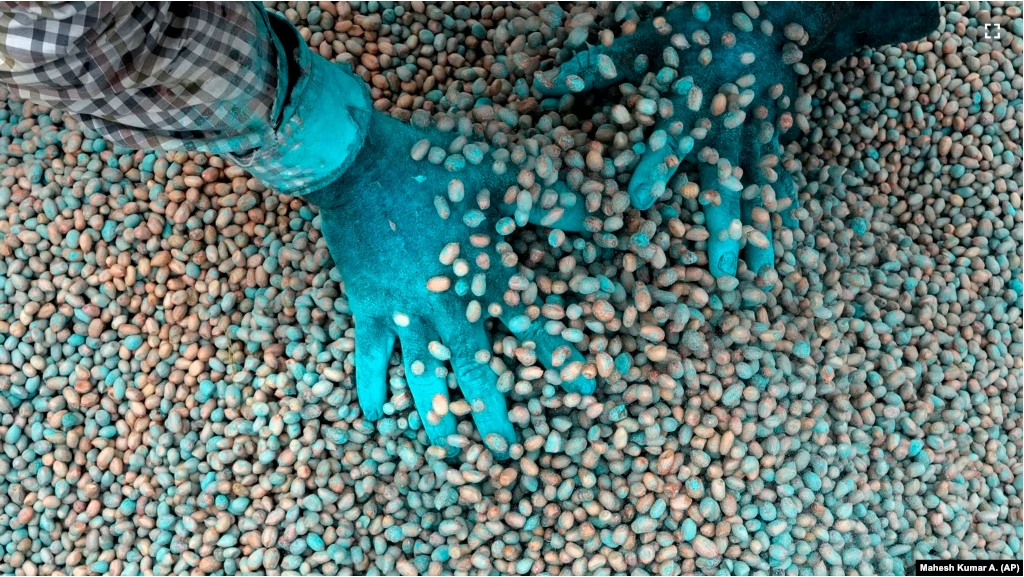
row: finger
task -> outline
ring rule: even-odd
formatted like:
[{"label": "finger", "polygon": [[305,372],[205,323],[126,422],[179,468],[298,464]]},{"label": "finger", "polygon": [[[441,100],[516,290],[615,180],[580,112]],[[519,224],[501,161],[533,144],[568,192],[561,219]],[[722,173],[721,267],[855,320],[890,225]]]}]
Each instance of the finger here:
[{"label": "finger", "polygon": [[363,414],[371,421],[375,421],[381,417],[386,398],[388,365],[394,346],[395,337],[384,322],[373,318],[361,317],[355,321],[355,376],[357,397]]},{"label": "finger", "polygon": [[757,136],[751,138],[751,142],[757,142],[763,146],[768,147],[774,157],[767,168],[762,170],[765,174],[765,178],[771,185],[770,194],[764,200],[765,208],[771,212],[778,212],[781,218],[783,226],[790,229],[798,227],[799,223],[791,214],[798,206],[796,186],[791,174],[783,168],[782,161],[784,151],[779,139],[779,131],[770,123],[765,122],[760,125],[756,132]]},{"label": "finger", "polygon": [[[731,166],[736,166],[741,142],[739,131],[734,128],[722,133],[722,137],[716,139],[715,144],[719,158],[718,164],[701,163],[700,175],[706,225],[710,235],[708,243],[709,270],[715,278],[736,275],[742,229],[742,218],[740,202],[740,184],[733,174],[723,174],[723,159]],[[712,195],[704,195],[708,189],[718,192],[717,199]]]},{"label": "finger", "polygon": [[472,410],[472,415],[478,431],[487,446],[500,458],[506,458],[509,445],[516,442],[515,431],[509,419],[505,397],[498,389],[498,377],[490,366],[490,344],[482,322],[468,323],[445,323],[439,327],[443,341],[451,352],[451,363],[459,386]]},{"label": "finger", "polygon": [[531,322],[520,305],[516,307],[505,307],[500,316],[502,321],[521,343],[534,342],[537,357],[546,368],[559,371],[568,378],[563,378],[562,387],[568,392],[583,394],[592,394],[596,387],[595,379],[585,377],[579,373],[586,361],[577,349],[560,337],[547,334],[543,329],[543,324],[539,322]]},{"label": "finger", "polygon": [[[688,135],[690,117],[686,115],[685,117],[678,117],[673,121],[681,124],[674,130],[669,129],[671,122],[662,122],[648,140],[648,149],[637,166],[629,182],[628,191],[633,207],[642,210],[647,210],[665,193],[669,181],[677,171],[680,162],[688,156],[694,147],[694,139]],[[678,136],[672,136],[673,131]]]},{"label": "finger", "polygon": [[744,252],[744,260],[748,269],[756,275],[764,268],[774,268],[775,262],[773,239],[770,221],[767,226],[756,224],[754,218],[755,209],[763,209],[763,203],[758,192],[753,198],[749,199],[744,198],[741,202],[742,216],[742,224],[754,227],[756,240],[748,238]]},{"label": "finger", "polygon": [[[780,165],[776,169],[777,178],[774,187],[778,199],[782,207],[779,212],[783,225],[788,229],[794,229],[799,227],[800,222],[792,215],[793,211],[799,207],[796,185],[791,174]],[[781,153],[781,146],[778,151]]]},{"label": "finger", "polygon": [[744,260],[748,269],[757,275],[764,267],[774,268],[775,258],[770,216],[764,205],[762,194],[766,189],[775,191],[768,177],[769,173],[759,164],[767,160],[762,157],[764,147],[757,141],[755,135],[748,134],[746,141],[751,148],[745,155],[744,176],[753,184],[743,190],[741,201],[742,225],[754,228],[748,235],[744,251]]},{"label": "finger", "polygon": [[425,319],[417,318],[410,326],[399,331],[399,336],[407,382],[416,407],[421,417],[425,431],[432,444],[440,446],[448,446],[447,437],[455,432],[456,422],[455,418],[448,409],[447,370],[444,365],[444,352],[436,346],[440,344],[436,334]]}]

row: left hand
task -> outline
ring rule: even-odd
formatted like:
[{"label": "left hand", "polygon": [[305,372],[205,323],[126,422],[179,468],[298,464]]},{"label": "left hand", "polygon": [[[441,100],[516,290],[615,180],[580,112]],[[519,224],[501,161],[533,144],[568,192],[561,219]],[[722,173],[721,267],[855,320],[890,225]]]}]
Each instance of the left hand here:
[{"label": "left hand", "polygon": [[602,88],[627,80],[637,83],[649,69],[657,74],[654,85],[667,98],[657,102],[648,99],[634,116],[657,117],[647,150],[634,172],[628,188],[633,206],[644,211],[663,195],[681,160],[690,159],[699,163],[700,187],[687,182],[682,193],[699,197],[710,236],[708,243],[709,270],[716,277],[736,274],[739,251],[746,240],[745,260],[747,269],[759,274],[775,265],[770,213],[778,212],[783,226],[794,229],[798,224],[792,215],[798,201],[793,179],[783,167],[780,138],[795,125],[805,131],[809,129],[810,95],[797,96],[797,77],[809,72],[809,61],[832,62],[850,55],[863,46],[880,46],[921,38],[938,27],[939,13],[937,2],[874,2],[698,2],[674,5],[661,16],[641,23],[632,34],[618,38],[610,47],[598,46],[575,56],[551,76],[538,73],[534,85],[544,94],[562,94]]}]

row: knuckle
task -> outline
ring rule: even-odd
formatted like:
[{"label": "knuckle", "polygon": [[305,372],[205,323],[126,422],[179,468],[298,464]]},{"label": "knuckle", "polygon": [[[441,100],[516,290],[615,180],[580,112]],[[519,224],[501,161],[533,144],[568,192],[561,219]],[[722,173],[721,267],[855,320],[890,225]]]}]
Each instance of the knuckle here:
[{"label": "knuckle", "polygon": [[459,383],[465,394],[469,396],[480,396],[488,386],[493,384],[495,377],[489,365],[475,362],[475,360],[467,359],[462,360],[453,361],[454,366]]}]

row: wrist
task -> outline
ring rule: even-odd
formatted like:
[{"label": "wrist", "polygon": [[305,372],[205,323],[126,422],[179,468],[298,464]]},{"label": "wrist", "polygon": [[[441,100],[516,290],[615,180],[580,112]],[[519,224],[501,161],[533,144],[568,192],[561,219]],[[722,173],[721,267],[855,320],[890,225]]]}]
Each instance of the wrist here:
[{"label": "wrist", "polygon": [[229,155],[234,162],[276,191],[296,196],[300,196],[322,188],[339,178],[350,166],[363,146],[372,109],[372,104],[366,84],[342,64],[330,62],[308,48],[296,29],[285,20],[272,14],[268,14],[279,63],[278,93],[274,109],[275,126],[262,147],[242,155]]}]

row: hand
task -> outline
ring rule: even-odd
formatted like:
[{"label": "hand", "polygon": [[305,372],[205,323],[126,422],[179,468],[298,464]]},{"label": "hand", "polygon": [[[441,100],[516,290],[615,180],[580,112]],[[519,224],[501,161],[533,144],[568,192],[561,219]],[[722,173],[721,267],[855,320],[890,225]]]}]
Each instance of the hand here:
[{"label": "hand", "polygon": [[[534,342],[538,361],[568,377],[564,389],[589,395],[594,389],[594,379],[577,376],[585,360],[575,348],[543,330],[543,322],[530,322],[510,280],[521,290],[523,281],[510,248],[505,256],[498,251],[503,239],[495,227],[505,191],[517,181],[514,173],[496,177],[489,162],[452,171],[457,166],[412,160],[410,150],[427,153],[427,144],[447,150],[455,136],[432,130],[420,130],[374,111],[362,151],[338,182],[307,197],[320,208],[323,234],[342,276],[355,322],[355,378],[360,406],[369,420],[379,419],[386,397],[388,363],[396,338],[401,345],[406,379],[431,443],[446,446],[446,437],[455,432],[455,417],[448,407],[447,363],[451,366],[483,440],[500,457],[516,439],[496,374],[490,366],[491,345],[483,323],[491,315],[501,320],[525,347]],[[580,230],[585,213],[582,201],[562,210],[561,217],[538,207],[517,215],[523,225],[528,219],[566,230]],[[490,192],[490,207],[480,210],[477,193],[486,187]]]},{"label": "hand", "polygon": [[[936,3],[810,3],[774,2],[764,6],[740,2],[696,3],[677,6],[606,47],[599,46],[577,55],[549,77],[538,72],[535,85],[543,94],[560,94],[598,89],[625,81],[638,82],[649,69],[656,74],[651,82],[656,91],[641,86],[634,118],[656,117],[648,148],[635,170],[628,189],[634,207],[645,210],[663,195],[681,160],[692,160],[698,164],[700,182],[682,185],[683,196],[700,198],[710,236],[708,243],[709,269],[715,277],[736,274],[739,250],[746,240],[745,262],[748,270],[758,273],[775,266],[770,213],[779,213],[782,225],[791,228],[798,224],[792,216],[797,200],[793,179],[781,165],[782,149],[779,138],[796,124],[806,130],[811,98],[796,96],[797,76],[809,72],[802,55],[838,59],[869,43],[875,45],[919,37],[937,26],[938,14]],[[884,24],[879,24],[879,15],[885,13]]]}]

